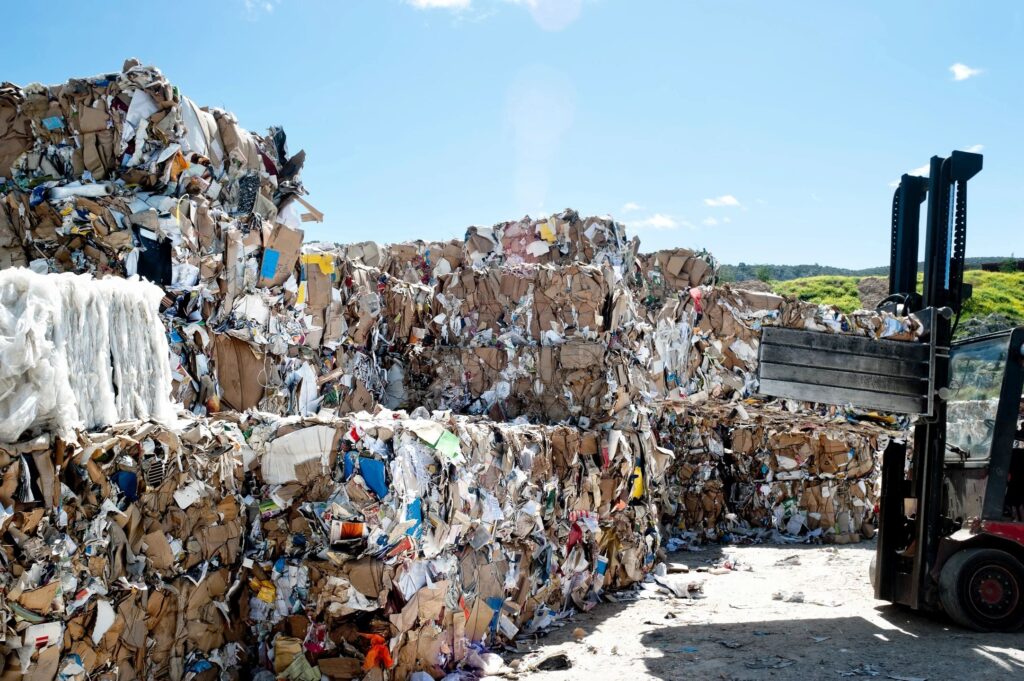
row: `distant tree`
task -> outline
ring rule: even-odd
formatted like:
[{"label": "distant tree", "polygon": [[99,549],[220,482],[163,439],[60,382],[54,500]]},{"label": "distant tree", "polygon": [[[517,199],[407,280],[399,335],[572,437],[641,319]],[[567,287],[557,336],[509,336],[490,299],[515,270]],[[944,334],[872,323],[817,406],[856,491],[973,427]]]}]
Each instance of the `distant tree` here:
[{"label": "distant tree", "polygon": [[755,269],[755,275],[757,279],[761,281],[766,283],[771,280],[771,269],[767,266],[763,265],[759,266]]},{"label": "distant tree", "polygon": [[999,271],[1003,272],[1012,273],[1017,271],[1017,261],[1012,252],[1010,258],[1004,261],[1000,264]]}]

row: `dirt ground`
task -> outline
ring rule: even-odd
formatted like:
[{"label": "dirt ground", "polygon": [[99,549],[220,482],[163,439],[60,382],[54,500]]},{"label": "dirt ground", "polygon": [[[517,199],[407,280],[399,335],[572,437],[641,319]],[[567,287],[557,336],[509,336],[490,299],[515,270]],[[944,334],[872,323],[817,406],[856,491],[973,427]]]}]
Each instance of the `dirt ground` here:
[{"label": "dirt ground", "polygon": [[[642,592],[651,597],[625,602],[602,604],[555,630],[511,664],[521,670],[511,676],[530,681],[595,681],[599,679],[725,679],[729,680],[878,678],[899,680],[990,679],[1024,678],[1024,634],[981,634],[959,629],[950,623],[875,600],[867,577],[874,542],[843,546],[764,546],[710,547],[703,551],[671,554],[669,562],[689,566],[689,574],[669,574],[665,579],[676,586],[703,580],[704,598],[691,600]],[[720,562],[726,556],[752,568],[714,575],[693,570]],[[565,653],[572,667],[543,672],[533,669],[540,660]],[[778,591],[799,600],[803,603],[772,598]],[[577,627],[586,634],[576,642]]]}]

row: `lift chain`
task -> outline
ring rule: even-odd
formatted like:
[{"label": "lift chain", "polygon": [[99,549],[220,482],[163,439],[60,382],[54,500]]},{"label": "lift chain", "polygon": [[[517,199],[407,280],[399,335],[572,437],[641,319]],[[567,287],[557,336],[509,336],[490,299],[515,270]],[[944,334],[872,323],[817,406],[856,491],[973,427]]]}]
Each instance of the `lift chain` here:
[{"label": "lift chain", "polygon": [[963,300],[962,284],[965,261],[966,237],[966,209],[967,203],[966,190],[967,184],[966,180],[957,180],[956,185],[952,254],[950,265],[950,289],[959,310]]},{"label": "lift chain", "polygon": [[897,188],[894,193],[892,202],[891,225],[891,248],[890,259],[889,282],[889,289],[890,293],[895,293],[895,275],[896,277],[895,264],[897,255],[898,241],[898,225],[901,189]]}]

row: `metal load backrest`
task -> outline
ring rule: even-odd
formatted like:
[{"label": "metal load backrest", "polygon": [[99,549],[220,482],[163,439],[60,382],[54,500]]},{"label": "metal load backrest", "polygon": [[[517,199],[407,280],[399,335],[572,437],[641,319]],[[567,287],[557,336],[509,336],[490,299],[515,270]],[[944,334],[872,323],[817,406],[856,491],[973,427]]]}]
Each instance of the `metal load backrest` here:
[{"label": "metal load backrest", "polygon": [[758,368],[759,390],[761,394],[810,402],[854,406],[882,411],[921,415],[932,415],[934,404],[934,374],[932,370],[935,348],[929,343],[876,340],[862,337],[773,327],[765,327],[762,332]]}]

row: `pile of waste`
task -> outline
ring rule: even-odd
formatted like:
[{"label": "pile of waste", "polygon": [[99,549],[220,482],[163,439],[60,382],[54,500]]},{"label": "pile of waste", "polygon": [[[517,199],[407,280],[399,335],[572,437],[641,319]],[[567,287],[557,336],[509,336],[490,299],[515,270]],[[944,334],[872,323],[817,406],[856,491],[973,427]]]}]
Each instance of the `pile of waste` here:
[{"label": "pile of waste", "polygon": [[713,287],[716,264],[708,253],[677,249],[644,255],[622,225],[607,217],[583,218],[570,210],[545,218],[470,227],[461,241],[397,245],[303,243],[302,222],[323,218],[304,198],[300,175],[305,153],[288,154],[284,130],[272,127],[265,137],[241,129],[227,111],[199,107],[170,84],[158,70],[129,61],[122,72],[72,80],[58,87],[3,85],[0,113],[0,266],[26,266],[39,273],[68,272],[145,278],[164,289],[160,312],[170,335],[173,398],[198,416],[224,408],[310,415],[323,406],[350,409],[428,406],[505,418],[526,415],[533,420],[585,422],[613,418],[626,406],[702,393],[723,398],[750,396],[759,329],[767,324],[894,338],[913,335],[905,320],[869,314],[858,316],[775,296]]},{"label": "pile of waste", "polygon": [[656,426],[659,443],[675,453],[661,489],[667,494],[660,502],[667,531],[704,541],[802,541],[820,537],[836,543],[859,542],[862,535],[870,539],[879,495],[881,455],[891,438],[899,437],[905,424],[888,415],[855,413],[831,408],[823,413],[805,412],[796,415],[774,404],[741,403],[728,405],[714,404],[664,410]]},{"label": "pile of waste", "polygon": [[878,453],[901,425],[888,418],[755,399],[759,331],[772,325],[906,341],[921,333],[917,321],[878,313],[855,313],[716,284],[717,264],[709,254],[680,248],[649,254],[611,217],[582,217],[573,211],[467,229],[463,239],[399,244],[304,242],[303,223],[324,218],[306,199],[300,176],[305,152],[289,153],[282,128],[262,136],[241,129],[230,112],[195,105],[154,68],[129,60],[121,71],[51,86],[0,85],[0,629],[0,679],[213,678],[376,679],[494,671],[493,650],[597,604],[604,591],[643,582],[664,552],[665,533],[702,539],[854,541],[874,516]]},{"label": "pile of waste", "polygon": [[439,678],[446,670],[477,664],[484,647],[547,628],[562,612],[592,608],[603,591],[639,582],[652,566],[660,539],[655,492],[672,457],[647,434],[585,431],[573,427],[501,423],[469,417],[383,411],[301,418],[229,412],[202,420],[187,416],[172,428],[136,420],[67,440],[44,435],[1,448],[3,532],[11,539],[3,558],[5,674],[24,669],[33,678],[88,678],[114,672],[118,678],[185,678],[230,676],[237,667],[273,669],[279,678],[360,678],[376,669],[404,679],[418,669]]},{"label": "pile of waste", "polygon": [[285,131],[274,127],[263,137],[241,129],[233,115],[223,110],[202,108],[180,93],[157,69],[128,60],[122,72],[71,80],[60,86],[31,85],[21,88],[5,82],[0,89],[0,267],[26,266],[38,273],[68,272],[145,278],[164,289],[161,308],[177,360],[171,365],[176,399],[190,406],[219,398],[212,357],[239,351],[235,338],[276,345],[283,356],[294,339],[308,335],[314,324],[302,308],[288,307],[298,293],[295,275],[303,238],[302,222],[323,218],[305,199],[299,175],[306,154],[288,154]]}]

